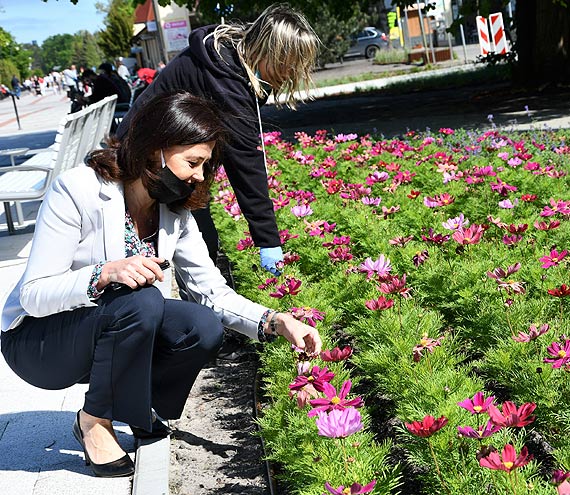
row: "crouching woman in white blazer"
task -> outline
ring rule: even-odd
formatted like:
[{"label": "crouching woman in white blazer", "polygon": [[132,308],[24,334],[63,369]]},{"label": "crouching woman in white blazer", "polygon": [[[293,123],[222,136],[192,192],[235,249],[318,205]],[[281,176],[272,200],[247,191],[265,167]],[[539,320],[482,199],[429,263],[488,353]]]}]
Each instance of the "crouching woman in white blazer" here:
[{"label": "crouching woman in white blazer", "polygon": [[[322,344],[316,330],[295,320],[291,315],[274,312],[235,293],[212,262],[190,210],[205,206],[223,141],[223,126],[211,105],[185,92],[158,96],[141,108],[132,122],[126,139],[90,154],[86,164],[59,175],[41,206],[26,272],[6,302],[2,315],[1,350],[11,369],[29,384],[46,389],[61,389],[77,383],[89,383],[83,408],[78,412],[73,430],[96,476],[128,476],[135,471],[131,459],[118,444],[113,429],[112,420],[129,423],[136,437],[167,436],[169,428],[158,418],[171,419],[179,418],[196,375],[222,344],[223,325],[263,342],[277,334],[311,353],[319,352]],[[170,299],[171,289],[170,270],[161,270],[163,261],[172,260],[180,290],[188,300]]]}]

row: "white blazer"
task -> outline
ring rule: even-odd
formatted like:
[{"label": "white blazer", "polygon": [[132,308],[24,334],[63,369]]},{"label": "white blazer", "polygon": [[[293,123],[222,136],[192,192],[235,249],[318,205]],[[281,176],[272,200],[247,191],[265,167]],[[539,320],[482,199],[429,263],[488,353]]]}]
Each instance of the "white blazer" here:
[{"label": "white blazer", "polygon": [[[25,316],[41,317],[82,307],[97,306],[86,294],[94,267],[98,262],[119,260],[125,257],[125,205],[122,185],[112,182],[105,183],[90,167],[80,166],[60,174],[53,183],[40,208],[27,267],[23,276],[6,300],[2,313],[2,331],[8,331],[19,325]],[[209,257],[206,245],[190,211],[174,213],[161,203],[158,242],[158,256],[172,261],[181,290],[199,303],[212,308],[225,326],[257,339],[257,326],[266,308],[239,295],[226,285],[226,281]],[[163,283],[155,282],[165,298],[171,297],[171,275],[168,269]]]}]

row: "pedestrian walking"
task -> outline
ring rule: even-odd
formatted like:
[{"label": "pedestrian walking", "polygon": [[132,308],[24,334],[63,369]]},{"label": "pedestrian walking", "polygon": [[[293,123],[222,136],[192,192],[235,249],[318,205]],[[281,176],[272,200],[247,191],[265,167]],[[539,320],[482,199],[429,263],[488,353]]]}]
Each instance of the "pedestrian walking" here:
[{"label": "pedestrian walking", "polygon": [[[265,155],[260,137],[262,130],[259,108],[271,93],[277,99],[282,95],[290,106],[294,106],[293,94],[302,87],[309,88],[311,83],[311,73],[315,63],[319,40],[304,16],[284,4],[274,4],[266,9],[252,24],[236,23],[206,26],[194,29],[190,34],[188,47],[164,67],[153,82],[136,101],[118,128],[117,137],[124,140],[133,113],[143,104],[155,95],[175,90],[185,90],[214,101],[224,113],[224,123],[232,137],[222,153],[224,166],[242,212],[247,220],[253,241],[260,249],[260,266],[279,276],[279,263],[284,259],[272,202],[268,190]],[[212,259],[216,259],[218,247],[218,235],[208,207],[194,213]]]}]

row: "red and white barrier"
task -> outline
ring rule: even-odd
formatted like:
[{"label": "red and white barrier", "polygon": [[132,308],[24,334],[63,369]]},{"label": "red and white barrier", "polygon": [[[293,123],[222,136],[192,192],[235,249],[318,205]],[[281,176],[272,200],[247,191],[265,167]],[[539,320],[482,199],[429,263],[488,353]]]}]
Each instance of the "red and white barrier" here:
[{"label": "red and white barrier", "polygon": [[477,30],[479,39],[480,50],[481,56],[486,56],[491,50],[489,34],[487,24],[487,19],[481,16],[477,16],[476,19]]},{"label": "red and white barrier", "polygon": [[495,13],[490,15],[489,20],[491,28],[491,34],[494,47],[493,51],[497,54],[506,54],[509,50],[507,43],[504,27],[502,13]]}]

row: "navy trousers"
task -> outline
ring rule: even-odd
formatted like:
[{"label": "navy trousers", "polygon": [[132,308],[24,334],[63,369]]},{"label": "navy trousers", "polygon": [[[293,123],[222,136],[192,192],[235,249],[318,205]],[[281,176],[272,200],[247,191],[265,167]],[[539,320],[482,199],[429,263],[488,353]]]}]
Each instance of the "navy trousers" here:
[{"label": "navy trousers", "polygon": [[180,417],[190,390],[201,368],[217,353],[223,339],[223,326],[211,309],[193,302],[165,299],[157,288],[150,286],[134,290],[106,291],[98,301],[98,306],[67,311],[41,318],[27,317],[16,329],[2,333],[1,350],[8,364],[17,375],[30,384],[45,389],[64,389],[76,383],[89,383],[84,406],[86,412],[97,417],[121,421],[150,431],[152,422],[151,407],[164,419],[176,419]]}]

